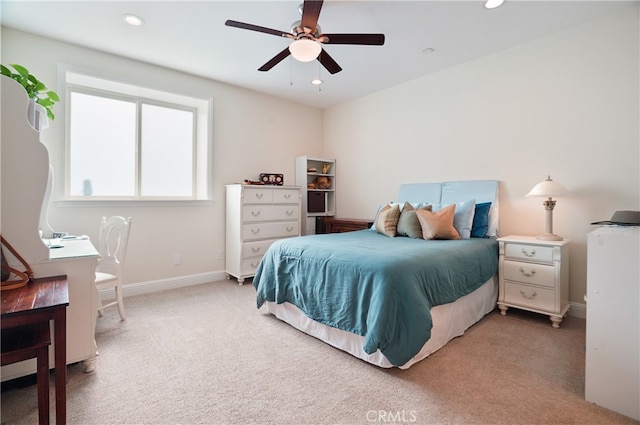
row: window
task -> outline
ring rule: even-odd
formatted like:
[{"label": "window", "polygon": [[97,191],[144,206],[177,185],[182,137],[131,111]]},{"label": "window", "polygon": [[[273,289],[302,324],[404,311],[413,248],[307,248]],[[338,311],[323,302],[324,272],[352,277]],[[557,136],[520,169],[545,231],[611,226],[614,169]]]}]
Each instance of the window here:
[{"label": "window", "polygon": [[210,101],[107,80],[71,72],[66,72],[67,125],[65,197],[71,200],[188,200],[208,199],[209,188],[207,183],[210,173],[208,125]]}]

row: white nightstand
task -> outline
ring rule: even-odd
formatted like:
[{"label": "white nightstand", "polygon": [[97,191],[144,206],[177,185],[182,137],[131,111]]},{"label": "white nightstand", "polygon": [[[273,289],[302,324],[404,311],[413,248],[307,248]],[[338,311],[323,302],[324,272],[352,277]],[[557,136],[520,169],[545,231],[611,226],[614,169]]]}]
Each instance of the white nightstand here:
[{"label": "white nightstand", "polygon": [[549,241],[539,240],[531,236],[519,236],[513,235],[497,239],[499,243],[499,292],[498,305],[502,315],[506,315],[508,308],[513,307],[538,313],[549,315],[554,328],[558,329],[570,306],[568,302],[569,266],[569,240],[555,241]]}]

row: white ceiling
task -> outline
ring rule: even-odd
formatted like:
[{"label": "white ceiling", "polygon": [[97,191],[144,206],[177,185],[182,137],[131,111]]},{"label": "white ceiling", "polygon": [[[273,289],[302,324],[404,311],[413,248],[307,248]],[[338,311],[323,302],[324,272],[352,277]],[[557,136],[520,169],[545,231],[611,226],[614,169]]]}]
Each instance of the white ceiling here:
[{"label": "white ceiling", "polygon": [[[1,1],[0,18],[2,25],[202,76],[313,106],[323,108],[371,93],[544,36],[613,12],[629,3],[621,1],[544,1],[508,0],[500,9],[486,10],[482,0],[404,1],[325,0],[318,23],[325,33],[385,33],[387,42],[381,46],[325,45],[325,49],[344,70],[331,76],[317,61],[303,64],[287,58],[268,72],[258,72],[258,68],[288,45],[287,38],[224,26],[225,20],[230,19],[289,32],[291,24],[299,18],[298,7],[302,0],[262,1],[50,1]],[[127,12],[143,17],[146,23],[140,27],[127,26],[121,18]],[[325,81],[320,90],[309,82],[319,75]],[[425,48],[435,49],[432,53],[422,53]]]}]

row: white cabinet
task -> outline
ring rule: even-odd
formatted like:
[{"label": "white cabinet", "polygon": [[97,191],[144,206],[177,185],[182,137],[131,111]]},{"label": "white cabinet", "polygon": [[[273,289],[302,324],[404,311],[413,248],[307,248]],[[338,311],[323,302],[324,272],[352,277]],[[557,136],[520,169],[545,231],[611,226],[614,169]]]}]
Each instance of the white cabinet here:
[{"label": "white cabinet", "polygon": [[[306,156],[296,157],[296,185],[302,189],[302,234],[315,234],[315,225],[317,217],[328,216],[334,216],[336,211],[335,194],[336,178],[336,163],[335,159],[326,159]],[[329,186],[317,183],[328,182]]]},{"label": "white cabinet", "polygon": [[243,283],[245,279],[254,276],[259,263],[269,246],[276,240],[300,235],[300,201],[300,191],[299,187],[285,186],[248,185],[235,184],[226,186],[226,257],[225,266],[227,277],[235,276],[239,284]]},{"label": "white cabinet", "polygon": [[506,315],[508,308],[512,307],[549,315],[553,328],[558,328],[569,308],[568,297],[569,259],[568,240],[558,241],[545,241],[527,236],[510,236],[498,239],[499,245],[499,295],[498,304],[502,315]]},{"label": "white cabinet", "polygon": [[[90,240],[67,240],[62,248],[49,249],[40,238],[38,230],[42,221],[41,216],[49,204],[43,205],[49,177],[49,155],[46,147],[39,140],[38,133],[29,125],[25,115],[29,101],[23,87],[11,79],[0,76],[2,88],[1,164],[0,169],[2,201],[0,209],[2,220],[2,234],[30,265],[36,278],[63,275],[67,275],[70,306],[66,310],[67,364],[83,361],[87,371],[92,371],[95,366],[96,349],[95,340],[95,329],[98,301],[98,294],[94,281],[98,253]],[[34,359],[1,367],[2,381],[36,373],[36,364]],[[53,364],[53,348],[49,349],[51,366]],[[17,260],[8,258],[11,266],[22,267],[10,262]]]},{"label": "white cabinet", "polygon": [[587,269],[587,290],[585,396],[586,400],[640,421],[640,227],[605,226],[592,231],[588,236]]}]

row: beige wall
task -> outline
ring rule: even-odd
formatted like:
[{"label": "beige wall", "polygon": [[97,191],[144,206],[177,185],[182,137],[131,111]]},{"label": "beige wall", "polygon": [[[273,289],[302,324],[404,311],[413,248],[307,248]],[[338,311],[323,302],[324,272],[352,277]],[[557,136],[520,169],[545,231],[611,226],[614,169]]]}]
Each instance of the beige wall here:
[{"label": "beige wall", "polygon": [[[246,178],[257,179],[260,172],[285,173],[285,184],[295,184],[294,165],[296,155],[319,155],[321,147],[321,110],[296,104],[217,82],[40,37],[2,27],[1,63],[16,63],[24,65],[50,88],[63,95],[63,88],[58,85],[58,64],[64,64],[84,68],[179,91],[185,90],[203,97],[213,97],[213,202],[203,206],[105,206],[85,207],[62,206],[54,200],[49,212],[49,220],[54,230],[80,234],[87,234],[96,240],[99,220],[102,215],[117,214],[134,217],[126,268],[125,283],[139,283],[223,271],[225,261],[216,259],[216,251],[224,251],[225,230],[224,197],[225,184],[240,182]],[[44,142],[49,149],[52,162],[60,176],[63,140],[63,108],[56,106],[57,119],[45,133]],[[180,266],[173,266],[173,258],[177,253],[183,260]],[[292,134],[306,134],[305,138],[291,137]]]},{"label": "beige wall", "polygon": [[543,233],[545,216],[542,199],[522,197],[549,174],[573,193],[573,197],[558,199],[554,217],[554,232],[571,240],[570,301],[582,304],[586,286],[586,242],[588,233],[595,228],[589,222],[609,218],[615,210],[640,209],[639,98],[639,43],[638,4],[623,12],[516,48],[497,53],[324,111],[324,156],[337,158],[338,180],[337,204],[338,216],[372,218],[379,203],[395,199],[399,183],[475,179],[497,179],[501,181],[501,235]]}]

